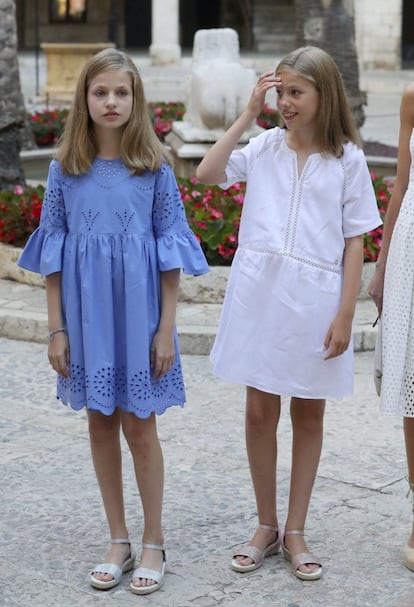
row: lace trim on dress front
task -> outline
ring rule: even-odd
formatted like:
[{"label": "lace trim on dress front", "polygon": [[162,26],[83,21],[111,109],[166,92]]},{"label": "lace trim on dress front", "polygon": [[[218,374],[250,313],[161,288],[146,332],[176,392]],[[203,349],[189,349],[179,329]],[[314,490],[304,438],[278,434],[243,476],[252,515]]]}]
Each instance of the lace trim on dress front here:
[{"label": "lace trim on dress front", "polygon": [[340,265],[337,270],[331,266],[317,263],[305,258],[293,255],[287,252],[273,249],[265,249],[256,247],[246,246],[240,246],[239,244],[239,248],[242,249],[253,251],[265,254],[276,255],[282,257],[286,257],[312,267],[333,273],[340,275],[342,275],[342,269]]}]

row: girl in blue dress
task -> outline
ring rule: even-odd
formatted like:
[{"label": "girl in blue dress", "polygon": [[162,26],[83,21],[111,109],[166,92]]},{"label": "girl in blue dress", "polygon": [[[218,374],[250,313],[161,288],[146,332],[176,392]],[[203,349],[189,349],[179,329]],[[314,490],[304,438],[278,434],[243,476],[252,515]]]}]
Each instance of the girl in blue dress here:
[{"label": "girl in blue dress", "polygon": [[163,582],[166,561],[161,523],[163,487],[163,459],[156,427],[156,417],[172,405],[184,406],[185,396],[175,324],[176,305],[180,271],[195,275],[207,273],[208,266],[197,240],[188,225],[176,181],[165,150],[152,129],[140,76],[132,60],[120,50],[107,49],[92,57],[80,75],[64,134],[50,166],[39,229],[29,238],[18,265],[46,276],[49,335],[48,355],[50,363],[57,374],[57,397],[77,411],[86,406],[93,463],[102,496],[111,538],[111,545],[104,563],[93,568],[89,581],[95,588],[107,589],[119,584],[123,573],[134,568],[136,553],[130,542],[125,519],[122,480],[120,436],[121,427],[132,455],[144,516],[143,543],[140,566],[133,574],[130,589],[136,594],[147,594],[160,588]]}]

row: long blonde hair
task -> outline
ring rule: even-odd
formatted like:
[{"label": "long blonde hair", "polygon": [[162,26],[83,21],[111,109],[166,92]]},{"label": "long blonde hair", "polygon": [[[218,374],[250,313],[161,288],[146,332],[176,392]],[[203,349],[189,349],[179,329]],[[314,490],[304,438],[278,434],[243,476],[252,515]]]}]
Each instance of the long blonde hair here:
[{"label": "long blonde hair", "polygon": [[292,71],[311,82],[319,93],[320,101],[319,109],[317,116],[316,134],[321,152],[339,157],[343,154],[343,144],[349,140],[361,148],[361,140],[350,107],[341,75],[333,58],[321,48],[312,46],[304,46],[293,51],[283,58],[276,68],[275,74],[279,75],[285,71]]},{"label": "long blonde hair", "polygon": [[130,75],[133,95],[133,103],[130,117],[124,127],[120,144],[120,155],[125,164],[130,168],[132,173],[142,174],[147,168],[153,171],[157,170],[163,161],[172,162],[169,155],[155,133],[150,118],[141,78],[135,65],[131,59],[125,52],[113,48],[109,48],[101,51],[92,57],[84,66],[79,76],[73,101],[68,117],[63,134],[57,145],[56,157],[60,163],[63,172],[67,174],[78,175],[88,172],[97,153],[97,147],[94,131],[94,125],[89,115],[87,101],[87,92],[91,82],[96,76],[105,71],[123,70]]}]

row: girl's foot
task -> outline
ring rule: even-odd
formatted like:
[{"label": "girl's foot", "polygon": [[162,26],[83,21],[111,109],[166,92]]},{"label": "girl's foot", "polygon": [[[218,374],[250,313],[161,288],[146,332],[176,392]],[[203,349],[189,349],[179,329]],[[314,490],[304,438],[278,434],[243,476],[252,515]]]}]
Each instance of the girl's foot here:
[{"label": "girl's foot", "polygon": [[107,590],[114,587],[119,584],[124,573],[131,570],[135,566],[136,553],[128,538],[123,539],[111,539],[111,547],[108,553],[106,562],[95,566],[90,575],[90,582],[93,587],[100,590]]},{"label": "girl's foot", "polygon": [[[301,579],[308,580],[314,580],[319,579],[322,575],[322,567],[319,561],[308,549],[304,539],[304,531],[286,530],[283,542],[283,551],[286,559],[292,563],[292,569],[294,574]],[[299,563],[301,559],[303,563]]]},{"label": "girl's foot", "polygon": [[[139,567],[136,571],[140,569],[145,570],[152,570],[158,572],[162,576],[164,564],[164,559],[165,559],[163,550],[155,549],[143,546]],[[152,578],[132,577],[131,586],[138,588],[149,587],[158,585],[158,581]]]},{"label": "girl's foot", "polygon": [[403,549],[403,562],[406,567],[412,571],[414,571],[414,529],[413,529],[408,539],[407,543]]},{"label": "girl's foot", "polygon": [[[124,543],[115,543],[117,544],[112,544],[109,550],[105,559],[105,563],[115,564],[119,567],[121,567],[129,557],[131,554],[131,548],[130,544]],[[96,572],[92,571],[92,576],[99,581],[108,582],[114,579],[113,575],[106,573]]]},{"label": "girl's foot", "polygon": [[[262,564],[263,558],[272,554],[276,554],[279,550],[280,545],[277,524],[275,526],[265,525],[259,525],[255,532],[253,537],[250,542],[242,547],[239,554],[236,552],[233,558],[232,567],[237,571],[243,571],[244,568],[249,568],[255,565],[258,567]],[[252,547],[254,552],[258,551],[256,560],[249,556],[243,554],[245,550],[249,552]]]}]

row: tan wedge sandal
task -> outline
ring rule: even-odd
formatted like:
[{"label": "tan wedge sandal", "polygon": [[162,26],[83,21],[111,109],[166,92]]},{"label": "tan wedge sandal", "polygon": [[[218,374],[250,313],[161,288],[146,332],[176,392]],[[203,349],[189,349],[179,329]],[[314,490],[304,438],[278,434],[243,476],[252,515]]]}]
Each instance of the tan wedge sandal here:
[{"label": "tan wedge sandal", "polygon": [[[286,530],[282,539],[282,548],[285,559],[291,563],[291,569],[295,576],[302,580],[307,581],[317,580],[321,578],[323,571],[322,565],[319,559],[313,553],[301,553],[294,555],[285,547],[285,535],[300,535],[304,536],[304,530]],[[309,573],[303,572],[298,568],[302,565],[314,565],[312,564],[318,565],[317,569]]]},{"label": "tan wedge sandal", "polygon": [[[276,540],[270,544],[263,550],[260,549],[249,543],[242,546],[234,555],[231,562],[231,567],[234,571],[242,573],[253,571],[261,567],[265,558],[278,553],[281,545],[279,528],[272,526],[263,524],[259,524],[258,527],[264,529],[272,531],[276,533]],[[239,556],[250,558],[253,562],[248,565],[242,565],[236,560]]]}]

